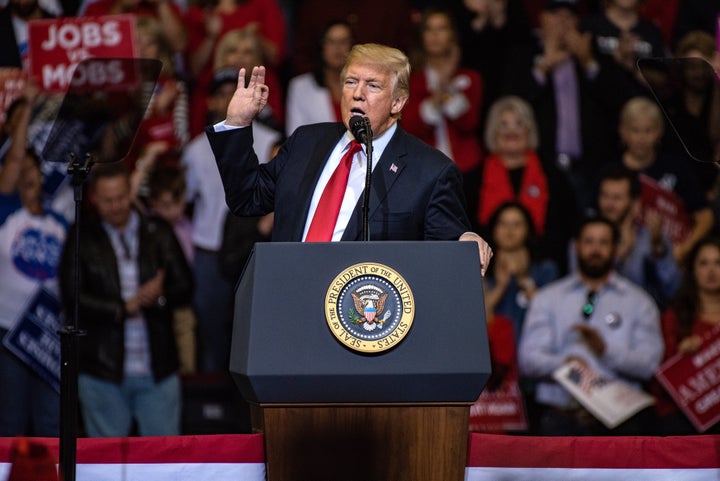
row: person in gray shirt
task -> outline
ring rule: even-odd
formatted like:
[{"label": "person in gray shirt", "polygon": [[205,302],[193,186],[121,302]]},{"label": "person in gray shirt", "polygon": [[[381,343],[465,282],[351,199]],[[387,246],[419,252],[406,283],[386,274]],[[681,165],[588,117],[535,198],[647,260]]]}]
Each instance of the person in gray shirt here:
[{"label": "person in gray shirt", "polygon": [[617,228],[608,220],[597,216],[582,221],[577,232],[575,246],[579,270],[540,289],[530,303],[522,330],[518,354],[520,375],[535,382],[534,394],[539,416],[539,435],[579,435],[642,434],[644,415],[638,415],[611,431],[606,428],[575,401],[571,394],[552,379],[552,373],[570,360],[576,360],[610,379],[621,379],[638,385],[651,378],[661,359],[664,349],[659,320],[659,312],[653,299],[643,289],[616,273],[613,266],[619,240]]}]

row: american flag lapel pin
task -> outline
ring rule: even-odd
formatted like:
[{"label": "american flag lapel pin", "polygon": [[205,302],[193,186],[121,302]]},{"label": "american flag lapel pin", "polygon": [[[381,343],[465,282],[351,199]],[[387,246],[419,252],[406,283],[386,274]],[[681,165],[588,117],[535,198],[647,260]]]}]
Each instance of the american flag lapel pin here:
[{"label": "american flag lapel pin", "polygon": [[392,163],[389,169],[391,172],[396,173],[397,173],[398,168],[396,164]]}]

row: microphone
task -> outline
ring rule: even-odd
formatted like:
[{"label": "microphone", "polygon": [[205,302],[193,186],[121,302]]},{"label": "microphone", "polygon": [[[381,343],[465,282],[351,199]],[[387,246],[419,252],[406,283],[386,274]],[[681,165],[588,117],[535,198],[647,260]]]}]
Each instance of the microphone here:
[{"label": "microphone", "polygon": [[372,131],[369,119],[363,116],[352,116],[349,120],[350,131],[357,141],[365,144],[367,158],[365,184],[362,208],[362,225],[363,233],[362,238],[365,242],[370,240],[369,225],[369,208],[371,181],[372,163],[373,148],[372,147]]},{"label": "microphone", "polygon": [[351,132],[357,141],[366,144],[372,139],[372,132],[369,119],[363,116],[353,115],[355,116],[350,117],[349,123],[349,127]]}]

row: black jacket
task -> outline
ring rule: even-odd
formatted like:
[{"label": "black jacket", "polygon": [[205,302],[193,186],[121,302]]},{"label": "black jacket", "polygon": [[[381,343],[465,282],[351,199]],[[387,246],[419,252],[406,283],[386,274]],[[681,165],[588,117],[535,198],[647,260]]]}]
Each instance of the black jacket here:
[{"label": "black jacket", "polygon": [[[109,237],[97,216],[81,221],[79,262],[81,271],[79,311],[79,327],[87,333],[79,338],[79,368],[81,372],[119,383],[123,379],[124,357],[124,321],[126,317],[115,253]],[[171,226],[162,219],[140,215],[138,260],[140,285],[152,278],[161,267],[165,269],[164,286],[165,305],[142,309],[146,321],[151,357],[151,366],[155,381],[160,380],[176,372],[178,368],[177,350],[172,323],[172,311],[174,307],[188,304],[192,296],[192,274]],[[63,251],[60,268],[60,284],[63,301],[68,316],[73,316],[75,239],[73,227]]]}]

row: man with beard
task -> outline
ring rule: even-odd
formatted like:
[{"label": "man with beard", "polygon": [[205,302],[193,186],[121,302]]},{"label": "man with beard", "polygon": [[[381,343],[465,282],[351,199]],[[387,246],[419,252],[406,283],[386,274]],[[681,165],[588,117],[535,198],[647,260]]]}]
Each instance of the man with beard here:
[{"label": "man with beard", "polygon": [[[598,213],[616,225],[620,236],[614,267],[617,272],[645,289],[656,301],[661,310],[668,305],[679,285],[681,274],[672,252],[672,244],[668,236],[663,233],[663,223],[661,215],[656,211],[646,212],[644,224],[638,222],[641,206],[641,184],[637,173],[621,166],[617,166],[607,170],[600,179],[597,201]],[[574,252],[574,244],[569,247],[570,271],[577,271],[577,258]]]},{"label": "man with beard", "polygon": [[535,382],[535,399],[538,409],[538,426],[540,435],[642,435],[646,413],[640,413],[611,431],[577,403],[570,393],[552,379],[552,373],[572,359],[597,372],[605,378],[620,379],[638,386],[652,376],[663,355],[663,342],[659,322],[659,312],[652,298],[642,289],[615,272],[613,266],[618,247],[619,235],[616,226],[607,219],[595,217],[584,220],[579,227],[575,240],[575,249],[578,261],[578,271],[540,289],[532,300],[525,319],[519,346],[519,367],[521,375]]},{"label": "man with beard", "polygon": [[3,47],[0,51],[0,67],[8,67],[27,68],[28,54],[28,32],[27,21],[53,17],[53,15],[40,7],[37,0],[9,0],[8,5],[0,10],[0,43]]}]

